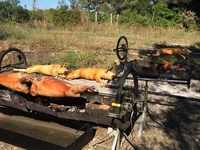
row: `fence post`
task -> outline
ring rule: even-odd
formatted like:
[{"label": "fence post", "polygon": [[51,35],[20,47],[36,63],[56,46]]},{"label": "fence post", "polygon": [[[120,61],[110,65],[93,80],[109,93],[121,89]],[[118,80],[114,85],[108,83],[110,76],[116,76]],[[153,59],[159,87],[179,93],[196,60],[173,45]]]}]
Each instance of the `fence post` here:
[{"label": "fence post", "polygon": [[110,21],[111,25],[113,21],[111,20],[113,20],[113,16],[111,12],[110,17],[111,17]]},{"label": "fence post", "polygon": [[117,24],[119,19],[119,14],[117,12]]},{"label": "fence post", "polygon": [[95,22],[97,23],[98,22],[97,15],[97,10],[95,13]]}]

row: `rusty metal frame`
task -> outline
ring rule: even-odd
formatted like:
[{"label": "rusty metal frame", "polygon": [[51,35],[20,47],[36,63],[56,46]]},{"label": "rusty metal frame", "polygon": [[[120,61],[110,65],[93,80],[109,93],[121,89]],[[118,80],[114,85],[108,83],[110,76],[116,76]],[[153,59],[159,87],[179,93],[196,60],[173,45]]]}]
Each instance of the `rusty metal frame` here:
[{"label": "rusty metal frame", "polygon": [[20,95],[12,91],[10,91],[6,89],[1,89],[0,92],[0,105],[4,106],[18,109],[25,112],[31,112],[33,111],[42,113],[50,115],[63,119],[67,119],[81,121],[85,121],[97,124],[111,126],[113,125],[113,121],[112,118],[108,117],[107,114],[107,110],[97,109],[85,109],[85,112],[81,112],[59,111],[55,111],[52,109],[46,106],[44,106],[28,100]]}]

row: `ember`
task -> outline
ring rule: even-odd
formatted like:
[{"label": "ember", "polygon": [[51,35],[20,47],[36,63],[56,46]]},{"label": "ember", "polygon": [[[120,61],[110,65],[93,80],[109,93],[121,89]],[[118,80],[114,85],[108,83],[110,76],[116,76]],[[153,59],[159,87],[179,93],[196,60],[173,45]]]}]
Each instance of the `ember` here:
[{"label": "ember", "polygon": [[[146,78],[155,78],[174,79],[185,80],[189,80],[192,76],[194,79],[193,74],[194,74],[189,66],[182,66],[179,64],[174,65],[170,65],[168,61],[165,60],[163,63],[164,64],[150,62],[137,60],[134,60],[129,62],[133,67],[133,68],[137,73],[139,77]],[[192,71],[192,75],[191,73]],[[196,76],[196,73],[195,74]]]},{"label": "ember", "polygon": [[164,63],[163,67],[164,69],[168,69],[169,67],[169,62],[165,60],[164,59]]}]

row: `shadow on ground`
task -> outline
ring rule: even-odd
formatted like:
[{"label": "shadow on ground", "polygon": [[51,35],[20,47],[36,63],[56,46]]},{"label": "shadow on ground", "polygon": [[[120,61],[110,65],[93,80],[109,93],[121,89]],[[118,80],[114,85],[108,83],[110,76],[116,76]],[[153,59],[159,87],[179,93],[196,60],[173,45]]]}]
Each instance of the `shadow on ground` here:
[{"label": "shadow on ground", "polygon": [[[143,135],[142,140],[142,144],[140,143],[139,147],[142,149],[150,150],[148,149],[155,150],[159,149],[166,150],[195,150],[200,149],[200,99],[192,99],[180,97],[176,97],[170,96],[163,100],[161,95],[158,99],[150,100],[149,103],[150,110],[152,110],[153,119],[154,119],[158,122],[156,123],[150,119],[148,129],[145,129]],[[150,127],[153,123],[154,128]]]},{"label": "shadow on ground", "polygon": [[200,101],[198,102],[188,100],[190,99],[182,98],[177,98],[177,100],[175,104],[175,107],[166,112],[163,112],[164,116],[165,118],[166,116],[166,121],[164,121],[164,125],[166,126],[166,130],[165,130],[172,139],[176,140],[178,144],[178,148],[183,150],[194,149],[199,149],[200,147]]}]

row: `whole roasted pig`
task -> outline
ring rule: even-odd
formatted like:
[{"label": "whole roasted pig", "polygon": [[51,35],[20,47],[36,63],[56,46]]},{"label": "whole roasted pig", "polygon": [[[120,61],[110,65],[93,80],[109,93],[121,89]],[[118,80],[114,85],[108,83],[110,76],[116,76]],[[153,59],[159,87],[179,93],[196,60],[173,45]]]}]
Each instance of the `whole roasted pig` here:
[{"label": "whole roasted pig", "polygon": [[158,49],[155,55],[155,56],[159,56],[157,57],[164,55],[174,55],[183,57],[185,60],[185,57],[190,55],[191,51],[185,48],[177,48],[174,47],[170,48],[164,48]]},{"label": "whole roasted pig", "polygon": [[1,85],[8,88],[13,90],[16,91],[21,92],[26,94],[29,93],[29,88],[27,84],[25,83],[27,83],[33,80],[33,79],[30,75],[23,73],[1,73],[0,76],[0,85]]},{"label": "whole roasted pig", "polygon": [[97,82],[101,82],[99,83],[103,84],[102,79],[112,80],[115,76],[116,74],[112,72],[107,69],[101,68],[83,68],[81,69],[73,70],[73,71],[67,74],[66,79],[71,80],[75,79],[80,78],[91,80],[95,80]]},{"label": "whole roasted pig", "polygon": [[42,77],[42,78],[38,80],[34,80],[32,83],[30,90],[30,94],[33,96],[38,96],[36,95],[51,97],[67,97],[65,96],[74,97],[80,97],[81,93],[82,93],[89,90],[93,91],[95,89],[94,86],[89,86],[77,85],[73,85],[66,82],[62,81],[61,80],[50,77]]},{"label": "whole roasted pig", "polygon": [[57,64],[53,64],[51,65],[37,65],[31,66],[25,69],[13,69],[14,71],[25,72],[30,74],[31,73],[38,73],[46,75],[55,76],[59,76],[64,77],[64,76],[68,71],[68,69],[63,65]]}]

